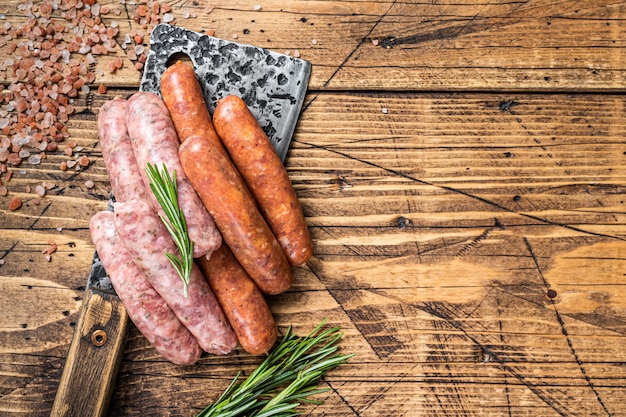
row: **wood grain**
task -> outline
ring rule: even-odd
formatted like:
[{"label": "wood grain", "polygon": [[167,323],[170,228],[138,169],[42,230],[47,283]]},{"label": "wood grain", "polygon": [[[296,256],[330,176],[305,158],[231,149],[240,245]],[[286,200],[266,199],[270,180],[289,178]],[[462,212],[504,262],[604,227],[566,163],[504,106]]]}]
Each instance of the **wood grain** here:
[{"label": "wood grain", "polygon": [[[377,93],[349,94],[312,93],[308,96],[286,164],[304,208],[314,240],[316,257],[304,268],[296,269],[295,285],[289,293],[269,299],[282,331],[289,324],[303,334],[324,317],[347,331],[342,350],[358,353],[350,364],[333,372],[324,382],[333,389],[324,397],[326,405],[307,408],[311,415],[464,415],[483,412],[492,415],[620,415],[626,386],[622,365],[626,360],[626,288],[623,281],[626,258],[624,137],[626,133],[624,97],[597,95],[542,95]],[[21,308],[4,304],[3,340],[12,341],[0,354],[3,383],[0,410],[11,415],[45,415],[51,406],[93,249],[86,232],[88,217],[104,206],[109,187],[93,131],[77,130],[75,140],[90,145],[93,162],[85,171],[65,174],[64,184],[80,184],[85,175],[98,181],[90,192],[67,186],[64,193],[44,197],[41,204],[2,214],[2,284],[9,293],[2,303],[17,299],[30,304]],[[239,369],[249,372],[259,360],[240,351],[226,357],[203,357],[197,366],[179,367],[164,362],[133,328],[121,368],[110,411],[111,416],[193,415],[215,398]],[[48,264],[39,252],[53,235],[60,249]],[[23,182],[50,178],[46,170],[31,170]],[[27,319],[23,313],[35,311],[41,302],[51,311]],[[55,230],[75,216],[73,227]],[[7,226],[18,224],[19,232]]]},{"label": "wood grain", "polygon": [[[423,2],[373,1],[263,1],[261,10],[256,10],[254,1],[210,1],[213,11],[208,14],[204,11],[207,1],[172,1],[172,12],[178,25],[197,31],[213,30],[218,37],[254,45],[282,52],[298,53],[313,64],[310,87],[314,89],[345,90],[391,90],[466,91],[499,89],[509,91],[585,91],[590,92],[625,91],[626,73],[623,63],[626,59],[626,5],[622,2],[595,0],[582,2],[575,0],[560,1],[538,0],[515,2],[472,1],[462,2],[443,0]],[[125,56],[122,48],[98,60],[96,84],[132,87],[138,86],[140,76],[127,58],[122,70],[110,75],[107,66],[112,57]],[[113,12],[102,16],[105,24],[120,23],[119,43],[134,29],[141,29],[131,18],[140,2],[104,0],[99,4],[109,6]],[[10,16],[16,25],[29,19],[15,12],[20,0],[9,0],[0,5],[0,13]],[[6,58],[6,48],[0,48],[0,63]],[[185,11],[196,17],[184,18]],[[119,17],[112,13],[119,9]]]},{"label": "wood grain", "polygon": [[123,303],[116,294],[98,291],[90,287],[86,290],[83,304],[65,363],[50,415],[52,417],[101,417],[106,416],[111,397],[117,381],[117,374],[126,343],[130,321]]},{"label": "wood grain", "polygon": [[[626,82],[625,27],[626,3],[617,1],[446,1],[214,1],[212,14],[200,13],[208,2],[170,1],[179,25],[195,30],[215,29],[218,36],[280,51],[297,51],[313,63],[311,84],[285,165],[304,209],[314,242],[314,259],[296,270],[293,288],[288,293],[268,299],[282,333],[290,325],[303,335],[324,318],[346,330],[341,350],[358,355],[323,379],[323,405],[307,405],[304,409],[309,416],[626,416],[626,285]],[[68,127],[80,154],[89,156],[89,166],[60,172],[59,163],[77,158],[64,155],[63,146],[36,166],[25,163],[0,177],[10,192],[0,200],[0,416],[49,416],[76,323],[94,250],[88,231],[89,218],[106,207],[110,189],[97,138],[96,117],[101,104],[115,96],[127,96],[137,90],[140,76],[127,59],[122,70],[110,75],[105,67],[114,56],[123,56],[123,50],[99,59],[97,82],[107,84],[108,93],[77,97]],[[108,416],[192,416],[218,397],[238,371],[248,374],[260,360],[239,349],[225,357],[204,355],[196,365],[183,367],[166,362],[132,326]],[[121,8],[120,27],[129,34],[136,3],[103,0],[99,3]],[[2,2],[0,12],[12,25],[27,21],[17,10],[20,0]],[[44,181],[56,184],[43,198],[37,198],[33,188]],[[25,203],[18,211],[7,210],[9,196],[19,195]],[[48,262],[43,253],[53,241],[59,247]],[[182,19],[185,8],[198,14],[196,18]],[[0,47],[0,63],[7,58],[5,47]]]}]

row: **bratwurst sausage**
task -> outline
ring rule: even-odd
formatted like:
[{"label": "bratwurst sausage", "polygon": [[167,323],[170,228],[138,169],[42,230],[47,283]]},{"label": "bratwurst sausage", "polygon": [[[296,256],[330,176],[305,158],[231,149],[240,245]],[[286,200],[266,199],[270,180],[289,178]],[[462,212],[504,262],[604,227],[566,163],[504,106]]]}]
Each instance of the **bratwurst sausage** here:
[{"label": "bratwurst sausage", "polygon": [[202,350],[193,336],[181,323],[163,299],[150,284],[145,276],[133,261],[129,253],[124,247],[114,226],[114,212],[103,211],[95,214],[90,221],[90,234],[99,257],[108,274],[112,284],[127,310],[129,316],[137,328],[164,358],[178,365],[187,365],[195,363],[201,355]]},{"label": "bratwurst sausage", "polygon": [[212,118],[214,126],[235,165],[243,177],[269,225],[292,265],[300,265],[309,260],[313,252],[311,239],[300,204],[289,178],[287,172],[273,146],[244,101],[239,97],[231,95],[219,100]]},{"label": "bratwurst sausage", "polygon": [[133,152],[133,148],[126,125],[126,118],[127,100],[117,97],[103,104],[98,114],[97,124],[100,144],[102,149],[102,154],[116,201],[126,201],[136,199],[144,199],[148,202],[149,197]]},{"label": "bratwurst sausage", "polygon": [[180,147],[179,153],[181,162],[187,176],[213,218],[225,242],[231,249],[241,265],[265,294],[278,294],[287,290],[291,284],[293,272],[283,251],[254,203],[248,195],[232,164],[212,142],[200,136],[190,136]]},{"label": "bratwurst sausage", "polygon": [[165,254],[170,253],[179,256],[178,250],[167,230],[152,208],[145,201],[135,200],[127,202],[114,204],[115,218],[115,226],[125,247],[157,292],[161,295],[183,324],[196,338],[200,346],[209,353],[222,354],[228,353],[237,345],[237,338],[209,286],[196,264],[194,263],[188,286],[188,296],[184,295],[183,282]]},{"label": "bratwurst sausage", "polygon": [[[209,255],[221,245],[221,237],[211,217],[186,177],[179,160],[178,153],[179,141],[168,111],[160,97],[153,93],[147,92],[137,92],[128,100],[126,121],[133,148],[145,186],[149,189],[150,182],[145,170],[147,163],[155,164],[159,170],[164,163],[171,174],[175,169],[178,189],[178,201],[187,223],[189,237],[194,246],[194,257]],[[164,214],[153,193],[149,193],[152,199],[152,203],[159,214]]]},{"label": "bratwurst sausage", "polygon": [[225,243],[220,248],[213,253],[209,259],[199,257],[197,261],[216,297],[223,309],[243,349],[249,353],[255,355],[267,354],[277,339],[277,327],[271,311],[261,292],[233,255],[230,249]]}]

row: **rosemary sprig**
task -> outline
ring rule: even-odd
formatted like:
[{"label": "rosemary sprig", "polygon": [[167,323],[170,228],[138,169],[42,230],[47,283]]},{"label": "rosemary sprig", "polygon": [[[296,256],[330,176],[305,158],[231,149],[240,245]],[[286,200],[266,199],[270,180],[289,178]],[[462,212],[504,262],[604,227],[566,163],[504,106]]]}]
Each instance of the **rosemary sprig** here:
[{"label": "rosemary sprig", "polygon": [[176,170],[173,170],[171,177],[164,163],[160,172],[155,165],[147,163],[145,170],[150,181],[150,187],[163,211],[166,217],[158,215],[172,237],[179,251],[180,257],[170,253],[166,253],[166,256],[170,261],[182,279],[184,286],[184,296],[188,297],[188,286],[193,264],[193,243],[189,239],[186,221],[183,213],[178,204],[178,200],[176,176]]},{"label": "rosemary sprig", "polygon": [[340,355],[335,354],[338,348],[337,344],[343,335],[338,327],[321,330],[327,320],[323,320],[307,337],[299,337],[293,334],[290,326],[281,341],[245,380],[237,384],[239,373],[216,402],[203,410],[197,417],[235,417],[239,416],[256,417],[280,417],[295,416],[301,414],[297,409],[301,402],[320,404],[323,403],[307,397],[328,391],[328,388],[317,388],[322,376],[328,371],[344,363],[355,354]]}]

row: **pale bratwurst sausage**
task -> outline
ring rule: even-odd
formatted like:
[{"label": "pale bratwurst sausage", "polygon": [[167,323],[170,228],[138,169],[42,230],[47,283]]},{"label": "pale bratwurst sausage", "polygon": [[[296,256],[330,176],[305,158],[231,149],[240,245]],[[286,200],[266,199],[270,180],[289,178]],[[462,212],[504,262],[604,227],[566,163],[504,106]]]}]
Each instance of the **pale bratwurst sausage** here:
[{"label": "pale bratwurst sausage", "polygon": [[237,345],[237,338],[209,286],[196,264],[194,263],[188,287],[188,296],[184,296],[184,288],[182,280],[166,256],[166,252],[179,256],[178,250],[167,230],[152,208],[146,203],[140,200],[126,202],[114,204],[115,218],[115,226],[124,244],[131,256],[155,289],[164,299],[183,324],[196,338],[201,347],[209,353],[220,354],[227,354]]},{"label": "pale bratwurst sausage", "polygon": [[[155,164],[159,170],[164,163],[171,174],[175,169],[177,180],[179,205],[185,216],[187,224],[189,237],[194,246],[194,257],[209,255],[221,245],[221,237],[211,217],[186,177],[178,156],[179,141],[168,111],[160,97],[153,93],[147,92],[137,92],[128,100],[126,122],[136,158],[145,184],[148,189],[150,182],[145,171],[147,163]],[[163,211],[154,197],[153,193],[150,193],[154,206],[159,213],[163,215]]]},{"label": "pale bratwurst sausage", "polygon": [[98,114],[97,125],[102,154],[116,201],[126,201],[136,199],[145,199],[149,201],[149,197],[138,166],[126,125],[126,119],[127,101],[121,98],[116,97],[103,105]]},{"label": "pale bratwurst sausage", "polygon": [[114,212],[103,211],[94,215],[90,222],[90,233],[98,255],[118,295],[126,308],[129,316],[137,328],[164,358],[178,365],[187,365],[195,363],[201,355],[202,350],[193,336],[181,323],[163,299],[155,290],[133,260],[121,241],[114,226]]}]

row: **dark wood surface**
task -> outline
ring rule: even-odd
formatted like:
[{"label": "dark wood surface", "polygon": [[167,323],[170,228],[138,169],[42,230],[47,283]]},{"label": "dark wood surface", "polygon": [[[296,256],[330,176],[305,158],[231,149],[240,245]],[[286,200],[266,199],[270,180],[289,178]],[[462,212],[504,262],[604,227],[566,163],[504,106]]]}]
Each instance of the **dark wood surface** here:
[{"label": "dark wood surface", "polygon": [[[291,291],[268,299],[282,332],[291,324],[297,333],[306,334],[324,317],[346,331],[341,350],[358,356],[324,378],[324,405],[303,408],[309,416],[626,416],[626,3],[617,1],[406,1],[212,1],[212,13],[205,13],[206,2],[170,1],[176,24],[193,30],[215,30],[215,36],[290,53],[311,61],[313,69],[305,104],[285,163],[302,205],[313,237],[315,256],[305,267],[297,268]],[[101,104],[117,95],[126,96],[137,90],[141,74],[126,57],[122,69],[109,74],[107,64],[124,53],[121,48],[98,59],[92,93],[78,96],[68,123],[71,139],[91,161],[85,169],[61,171],[66,141],[38,165],[23,164],[0,175],[9,195],[0,197],[0,416],[46,416],[50,413],[77,320],[94,248],[87,229],[90,216],[106,207],[110,188],[98,141],[96,117]],[[132,326],[114,390],[108,416],[193,416],[217,397],[239,370],[249,373],[260,360],[239,349],[225,357],[204,355],[196,365],[181,367],[165,362]],[[99,2],[122,11],[119,17],[102,18],[106,25],[119,21],[120,37],[138,26],[132,19],[137,3]],[[19,0],[1,4],[2,22],[25,23]],[[44,181],[56,184],[42,199],[32,191]],[[21,196],[24,205],[14,212],[7,208],[10,197]],[[48,262],[44,253],[52,241],[58,246]],[[1,47],[0,63],[10,58],[6,45]],[[93,91],[102,83],[108,88],[104,95]],[[1,71],[7,88],[10,75]],[[184,18],[185,9],[197,17]]]}]

